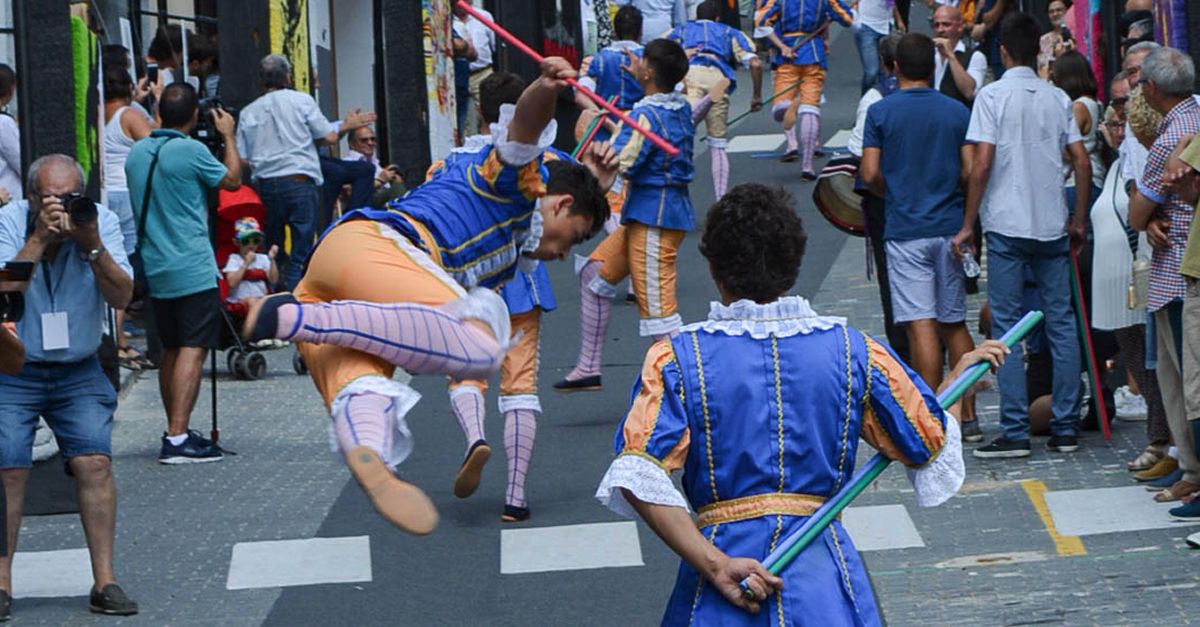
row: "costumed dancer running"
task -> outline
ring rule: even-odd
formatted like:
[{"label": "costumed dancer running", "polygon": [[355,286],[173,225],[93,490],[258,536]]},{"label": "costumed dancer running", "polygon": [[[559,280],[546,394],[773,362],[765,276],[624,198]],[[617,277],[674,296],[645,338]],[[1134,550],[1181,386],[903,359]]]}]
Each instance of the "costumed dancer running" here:
[{"label": "costumed dancer running", "polygon": [[[773,93],[778,95],[772,111],[775,119],[782,124],[787,140],[787,150],[781,159],[786,162],[802,159],[802,177],[806,180],[816,180],[813,160],[820,134],[820,106],[827,65],[827,42],[822,34],[812,35],[833,20],[849,28],[853,21],[851,5],[841,0],[760,0],[754,21],[756,37],[767,37],[775,49],[771,61],[773,72]],[[799,118],[799,140],[796,133],[797,114]]]},{"label": "costumed dancer running", "polygon": [[660,338],[675,334],[681,324],[675,295],[677,251],[686,234],[694,226],[695,218],[687,187],[693,178],[692,149],[694,130],[689,102],[673,89],[687,74],[688,62],[685,52],[676,42],[658,38],[645,46],[642,59],[630,58],[628,70],[640,81],[647,95],[634,106],[630,116],[678,148],[679,154],[674,158],[625,126],[613,142],[620,154],[620,170],[629,188],[620,226],[601,243],[579,270],[581,293],[581,348],[576,367],[554,389],[565,392],[600,389],[602,350],[617,286],[625,277],[630,275],[640,314],[640,336]]},{"label": "costumed dancer running", "polygon": [[411,533],[425,534],[435,529],[438,517],[431,500],[418,487],[400,480],[391,470],[412,451],[412,438],[404,419],[420,397],[411,387],[390,379],[397,366],[413,374],[440,374],[457,380],[485,378],[497,372],[510,341],[509,311],[495,288],[514,277],[518,265],[564,257],[574,245],[594,235],[608,216],[608,205],[594,175],[583,166],[559,160],[543,164],[542,155],[557,133],[553,117],[557,94],[576,73],[562,58],[550,58],[541,63],[541,76],[525,90],[516,106],[504,106],[493,129],[493,145],[460,161],[442,175],[382,210],[362,209],[348,213],[323,236],[295,293],[263,298],[249,311],[243,333],[251,340],[274,338],[296,342],[332,417],[333,432],[350,469],[378,511],[386,520]]},{"label": "costumed dancer running", "polygon": [[[819,316],[801,296],[786,296],[799,272],[807,236],[786,192],[756,184],[735,186],[710,210],[700,246],[721,296],[705,322],[686,326],[676,338],[660,340],[649,350],[626,417],[615,435],[616,455],[595,495],[605,506],[622,515],[641,518],[683,559],[662,625],[878,625],[881,621],[865,568],[841,522],[835,521],[777,577],[755,559],[767,555],[852,477],[860,436],[885,455],[908,466],[920,506],[941,504],[961,487],[964,475],[958,424],[944,413],[931,390],[886,347],[838,318]],[[1002,362],[1007,349],[994,341],[964,358],[951,378],[978,361]],[[684,468],[682,493],[676,489],[669,474]],[[754,600],[744,598],[738,582],[747,577]]]},{"label": "costumed dancer running", "polygon": [[[538,260],[531,272],[521,271],[501,288],[500,293],[508,308],[513,332],[521,336],[506,354],[501,366],[499,408],[504,417],[504,439],[507,462],[507,481],[502,522],[526,521],[530,515],[525,490],[537,429],[542,410],[537,391],[537,380],[540,357],[540,330],[541,314],[556,309],[556,301],[545,264]],[[485,395],[488,388],[487,380],[479,379],[452,383],[450,393],[452,410],[466,438],[467,452],[454,482],[454,495],[465,499],[475,492],[480,482],[482,469],[492,453],[485,439]],[[521,78],[513,73],[496,72],[480,84],[479,113],[486,129],[498,120],[502,105],[516,103],[525,87]],[[492,134],[467,137],[462,147],[454,149],[447,157],[431,166],[427,177],[431,180],[453,169],[459,161],[472,159],[492,145]],[[607,161],[608,168],[600,167],[593,172],[608,177],[601,182],[601,190],[612,184],[616,154],[605,144],[597,144],[585,156],[585,164]],[[570,155],[549,147],[543,157],[547,161],[561,159],[574,162]]]},{"label": "costumed dancer running", "polygon": [[714,200],[719,200],[728,187],[729,163],[726,153],[729,96],[736,88],[736,72],[733,67],[739,64],[750,68],[753,84],[751,111],[761,110],[762,68],[752,42],[744,33],[719,22],[723,0],[706,0],[697,9],[697,19],[675,28],[665,37],[680,44],[690,57],[690,67],[685,80],[688,100],[693,105],[693,121],[704,119],[710,151],[714,196]]},{"label": "costumed dancer running", "polygon": [[[627,114],[645,95],[642,85],[628,69],[629,58],[641,58],[644,49],[640,42],[643,24],[643,15],[635,6],[627,5],[617,11],[613,21],[615,41],[591,56],[585,57],[580,68],[580,83],[589,88],[606,101],[615,98],[612,104]],[[575,100],[581,111],[576,128],[577,141],[584,141],[585,130],[597,116],[606,116],[595,136],[594,142],[610,141],[619,127],[619,123],[612,120],[594,101],[577,91],[575,95]],[[620,213],[627,189],[619,178],[607,194],[611,211],[610,218],[604,226],[606,233],[611,233],[620,225]]]}]

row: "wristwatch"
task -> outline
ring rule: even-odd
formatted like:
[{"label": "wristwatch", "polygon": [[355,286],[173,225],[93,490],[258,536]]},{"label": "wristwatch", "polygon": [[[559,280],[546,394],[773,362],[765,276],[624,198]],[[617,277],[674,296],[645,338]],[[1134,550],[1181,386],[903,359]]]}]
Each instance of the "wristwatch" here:
[{"label": "wristwatch", "polygon": [[86,258],[88,262],[93,262],[99,259],[107,250],[102,246],[92,250],[87,253]]}]

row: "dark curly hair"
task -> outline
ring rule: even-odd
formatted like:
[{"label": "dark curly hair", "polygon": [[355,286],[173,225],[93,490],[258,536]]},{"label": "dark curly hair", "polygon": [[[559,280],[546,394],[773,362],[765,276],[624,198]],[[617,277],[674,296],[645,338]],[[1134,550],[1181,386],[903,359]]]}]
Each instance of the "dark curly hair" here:
[{"label": "dark curly hair", "polygon": [[808,238],[801,220],[793,208],[794,198],[781,188],[749,182],[730,189],[708,212],[706,225],[700,244],[700,251],[710,263],[714,278],[729,295],[764,303],[774,301],[791,289],[797,278]]},{"label": "dark curly hair", "polygon": [[589,239],[600,231],[610,214],[610,207],[605,193],[601,188],[597,179],[588,168],[576,162],[562,159],[544,161],[548,171],[547,194],[554,195],[570,195],[574,199],[570,214],[575,215],[585,215],[591,218],[591,228],[588,235]]}]

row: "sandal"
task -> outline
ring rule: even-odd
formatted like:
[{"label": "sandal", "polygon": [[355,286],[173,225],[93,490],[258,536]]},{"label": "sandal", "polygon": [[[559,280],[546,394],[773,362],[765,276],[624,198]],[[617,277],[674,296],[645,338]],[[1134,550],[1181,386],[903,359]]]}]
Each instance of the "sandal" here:
[{"label": "sandal", "polygon": [[1148,446],[1138,457],[1126,464],[1127,470],[1134,472],[1146,470],[1152,467],[1159,462],[1166,453],[1162,448],[1154,446]]},{"label": "sandal", "polygon": [[154,364],[138,350],[132,347],[118,348],[118,355],[121,366],[131,370],[137,371],[150,369],[154,369]]},{"label": "sandal", "polygon": [[1192,495],[1200,490],[1200,485],[1189,482],[1181,479],[1169,488],[1154,495],[1154,501],[1162,503],[1179,501]]}]

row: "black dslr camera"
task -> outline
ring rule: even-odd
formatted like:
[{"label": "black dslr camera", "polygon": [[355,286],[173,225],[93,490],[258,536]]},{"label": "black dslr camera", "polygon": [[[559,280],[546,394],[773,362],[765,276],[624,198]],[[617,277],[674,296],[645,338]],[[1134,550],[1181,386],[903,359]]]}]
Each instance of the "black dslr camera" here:
[{"label": "black dslr camera", "polygon": [[76,193],[67,194],[61,198],[61,203],[68,214],[72,224],[84,226],[90,225],[96,222],[98,218],[98,211],[96,203],[91,199],[84,195]]},{"label": "black dslr camera", "polygon": [[223,106],[220,98],[214,97],[200,101],[197,125],[192,133],[192,138],[203,143],[218,160],[222,160],[224,153],[224,139],[218,130],[212,117],[212,112],[216,109],[222,109],[237,120],[237,111]]}]

